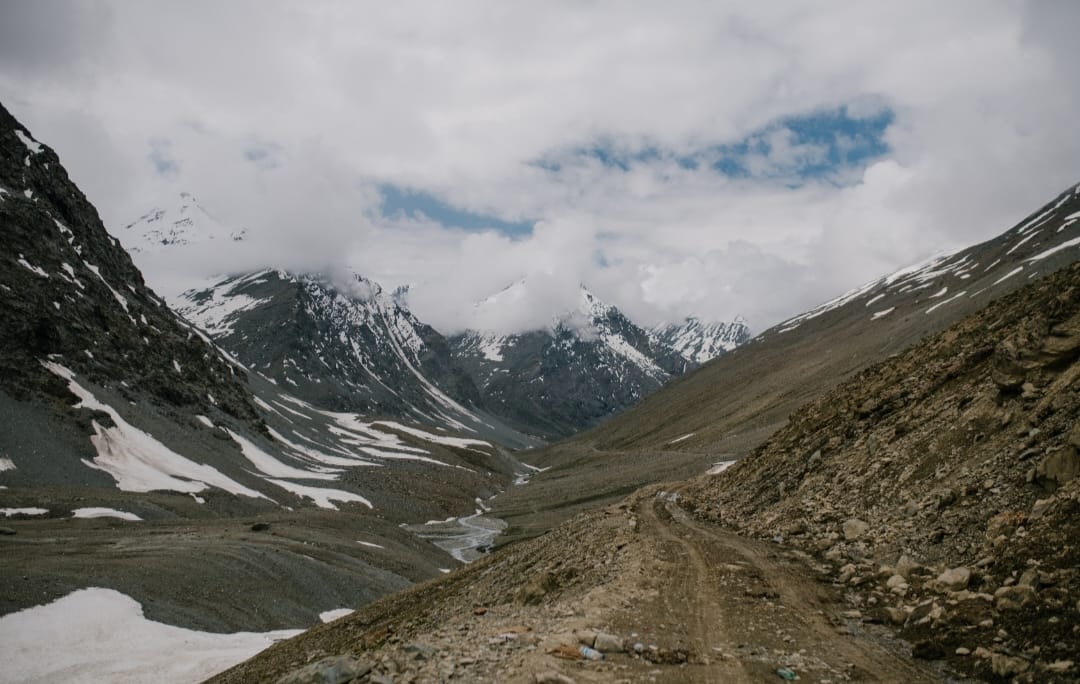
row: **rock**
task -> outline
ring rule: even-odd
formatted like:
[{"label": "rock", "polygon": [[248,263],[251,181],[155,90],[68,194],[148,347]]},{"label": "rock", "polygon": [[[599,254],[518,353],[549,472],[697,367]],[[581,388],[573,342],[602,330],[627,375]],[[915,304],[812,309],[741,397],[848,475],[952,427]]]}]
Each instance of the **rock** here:
[{"label": "rock", "polygon": [[534,682],[537,684],[575,684],[575,680],[565,675],[552,671],[548,671],[546,672],[534,674]]},{"label": "rock", "polygon": [[288,673],[276,680],[276,684],[342,684],[364,676],[371,672],[372,666],[349,656],[333,656],[320,660]]},{"label": "rock", "polygon": [[849,610],[841,612],[841,616],[844,618],[847,619],[857,620],[862,618],[862,613],[858,610]]},{"label": "rock", "polygon": [[597,632],[593,648],[602,653],[621,653],[624,649],[624,643],[621,637],[609,633],[601,632]]},{"label": "rock", "polygon": [[1052,496],[1048,498],[1036,500],[1029,515],[1030,519],[1037,519],[1043,516],[1055,501],[1055,497]]},{"label": "rock", "polygon": [[886,585],[891,591],[896,591],[908,588],[908,583],[902,575],[896,574],[887,579]]},{"label": "rock", "polygon": [[921,567],[921,566],[905,554],[898,560],[894,569],[895,573],[906,579],[911,575],[913,571]]},{"label": "rock", "polygon": [[994,653],[991,657],[991,665],[993,674],[1004,677],[1011,677],[1025,672],[1030,666],[1028,662],[1020,658],[1008,656],[1000,653]]},{"label": "rock", "polygon": [[940,643],[934,639],[927,639],[915,643],[912,647],[912,657],[925,660],[937,660],[945,657],[945,653]]},{"label": "rock", "polygon": [[966,567],[961,567],[963,566],[946,570],[937,577],[936,581],[939,587],[951,591],[959,591],[965,589],[969,584],[971,577],[971,571]]},{"label": "rock", "polygon": [[484,616],[487,612],[487,608],[483,606],[476,606],[473,610],[473,616]]},{"label": "rock", "polygon": [[1034,589],[1038,589],[1040,582],[1040,573],[1036,570],[1032,568],[1023,573],[1017,583],[1018,585],[1030,587]]},{"label": "rock", "polygon": [[593,648],[598,634],[594,631],[585,629],[587,630],[581,630],[577,632],[578,642],[582,645]]},{"label": "rock", "polygon": [[890,622],[895,625],[901,626],[905,623],[908,616],[908,612],[901,608],[887,607],[884,610]]},{"label": "rock", "polygon": [[1014,586],[1001,587],[994,593],[995,607],[999,610],[1014,610],[1019,609],[1031,603],[1035,600],[1035,590],[1030,586],[1025,586],[1018,585]]},{"label": "rock", "polygon": [[850,541],[857,539],[866,533],[869,529],[869,524],[857,518],[851,518],[843,523],[842,529],[845,540]]},{"label": "rock", "polygon": [[1063,674],[1070,671],[1074,665],[1074,661],[1070,660],[1059,660],[1045,666],[1047,670],[1058,674]]},{"label": "rock", "polygon": [[986,659],[990,659],[993,654],[990,650],[984,647],[977,647],[973,654],[975,658]]},{"label": "rock", "polygon": [[1054,488],[1065,484],[1080,475],[1080,456],[1074,448],[1063,448],[1053,452],[1036,466],[1036,480],[1041,486]]},{"label": "rock", "polygon": [[962,647],[957,647],[954,652],[957,655],[965,656],[971,654],[970,648]]},{"label": "rock", "polygon": [[431,660],[437,653],[436,649],[428,645],[420,643],[410,643],[403,648],[404,652],[413,656],[413,658],[420,660]]},{"label": "rock", "polygon": [[270,524],[265,522],[259,522],[251,525],[250,528],[251,531],[258,532],[268,531],[270,528]]},{"label": "rock", "polygon": [[16,530],[12,528],[8,527],[0,527],[0,535],[16,535]]}]

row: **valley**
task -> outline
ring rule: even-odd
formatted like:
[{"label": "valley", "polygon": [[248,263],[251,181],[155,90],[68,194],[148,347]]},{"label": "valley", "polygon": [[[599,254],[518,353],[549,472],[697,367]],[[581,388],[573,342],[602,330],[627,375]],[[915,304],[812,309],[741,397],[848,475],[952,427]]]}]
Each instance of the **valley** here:
[{"label": "valley", "polygon": [[[263,266],[215,276],[166,298],[150,287],[138,264],[152,255],[182,261],[190,249],[247,249],[254,231],[221,224],[186,192],[112,234],[51,149],[0,106],[0,219],[6,238],[0,269],[0,635],[21,681],[145,677],[187,639],[234,639],[238,650],[196,661],[176,679],[211,676],[218,682],[350,682],[851,681],[1077,681],[1080,600],[1077,513],[1080,502],[1080,266],[1080,186],[1071,186],[999,236],[880,277],[755,335],[741,317],[725,322],[693,317],[643,326],[582,284],[530,329],[435,329],[411,311],[409,286],[385,287],[352,268],[324,272]],[[171,636],[130,673],[120,655],[80,674],[78,654],[61,671],[24,635],[107,631],[106,614]],[[527,277],[476,303],[473,322],[506,318],[497,309],[540,300]],[[62,605],[102,605],[101,622],[88,613],[65,625]]]}]

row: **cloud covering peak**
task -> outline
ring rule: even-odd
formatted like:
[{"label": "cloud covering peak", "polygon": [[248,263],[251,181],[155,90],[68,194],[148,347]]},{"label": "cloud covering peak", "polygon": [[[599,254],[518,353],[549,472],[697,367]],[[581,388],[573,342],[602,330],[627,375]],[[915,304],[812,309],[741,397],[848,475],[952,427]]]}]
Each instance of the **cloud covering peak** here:
[{"label": "cloud covering peak", "polygon": [[801,2],[719,3],[556,2],[531,5],[479,2],[434,3],[96,2],[5,3],[0,32],[0,99],[60,156],[115,233],[150,209],[157,198],[187,189],[223,223],[249,229],[243,250],[192,250],[189,262],[146,266],[155,286],[173,269],[235,269],[267,265],[296,270],[354,268],[390,289],[407,282],[416,314],[443,329],[459,328],[479,301],[520,278],[549,288],[499,327],[531,325],[568,300],[581,281],[643,325],[695,315],[725,320],[743,312],[757,330],[901,265],[999,233],[1079,177],[1080,139],[1071,133],[1080,103],[1080,48],[1067,29],[1080,19],[1076,3],[993,1],[871,3],[848,0],[812,8]]}]

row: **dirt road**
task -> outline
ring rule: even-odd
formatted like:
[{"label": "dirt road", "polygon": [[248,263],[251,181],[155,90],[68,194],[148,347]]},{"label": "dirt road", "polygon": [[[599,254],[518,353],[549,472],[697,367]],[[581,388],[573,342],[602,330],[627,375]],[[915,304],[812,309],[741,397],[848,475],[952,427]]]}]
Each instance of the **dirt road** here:
[{"label": "dirt road", "polygon": [[[522,683],[539,681],[610,682],[775,682],[792,673],[803,682],[879,681],[890,682],[939,682],[945,678],[909,656],[902,642],[892,639],[885,629],[863,624],[843,603],[843,598],[801,553],[775,544],[744,539],[692,518],[677,506],[674,495],[650,487],[619,504],[586,514],[538,539],[514,545],[447,576],[376,603],[332,625],[323,626],[273,648],[219,678],[228,682],[271,680],[322,655],[350,654],[397,682],[457,681]],[[592,661],[577,656],[578,647],[598,631],[621,638],[622,648],[609,649],[604,660]]]},{"label": "dirt road", "polygon": [[[652,675],[658,681],[738,682],[780,681],[777,670],[788,667],[803,681],[941,681],[941,677],[905,655],[900,644],[844,618],[844,607],[834,589],[823,584],[802,558],[775,545],[748,540],[693,520],[672,501],[672,494],[637,500],[632,509],[638,520],[638,536],[655,539],[646,570],[641,576],[654,600],[617,618],[615,624],[639,622],[638,632],[648,637],[663,631],[686,651],[689,663],[679,671],[663,670]],[[642,618],[654,622],[663,629],[641,628]],[[626,587],[634,593],[639,587]]]}]

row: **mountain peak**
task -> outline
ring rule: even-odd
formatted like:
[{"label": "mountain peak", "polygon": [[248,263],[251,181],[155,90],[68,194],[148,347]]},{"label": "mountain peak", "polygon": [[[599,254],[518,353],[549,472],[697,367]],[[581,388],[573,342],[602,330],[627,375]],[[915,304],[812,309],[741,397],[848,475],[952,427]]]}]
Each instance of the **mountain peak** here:
[{"label": "mountain peak", "polygon": [[246,236],[246,229],[227,226],[218,220],[201,206],[191,192],[183,191],[158,203],[155,207],[118,231],[121,241],[130,252],[154,253],[170,247],[204,243],[211,240],[242,241]]}]

